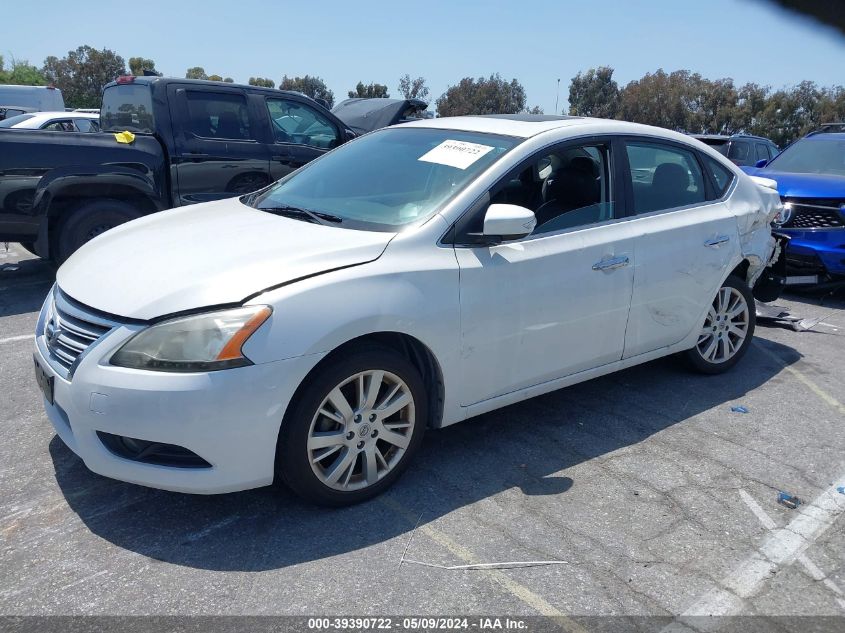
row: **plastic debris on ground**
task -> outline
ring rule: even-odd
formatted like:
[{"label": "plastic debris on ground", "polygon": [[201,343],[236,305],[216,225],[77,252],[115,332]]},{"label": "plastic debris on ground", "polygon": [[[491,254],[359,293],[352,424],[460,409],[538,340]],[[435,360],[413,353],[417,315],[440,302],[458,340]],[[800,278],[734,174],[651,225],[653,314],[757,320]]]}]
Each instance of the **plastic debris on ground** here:
[{"label": "plastic debris on ground", "polygon": [[841,486],[837,488],[837,491],[841,494],[845,495],[845,486]]},{"label": "plastic debris on ground", "polygon": [[803,503],[801,499],[786,492],[780,491],[778,497],[778,503],[790,509],[795,509]]},{"label": "plastic debris on ground", "polygon": [[788,309],[782,306],[767,304],[755,300],[755,310],[757,319],[781,322],[789,324],[793,330],[801,332],[810,330],[829,317],[812,318],[808,319],[794,316],[793,317]]},{"label": "plastic debris on ground", "polygon": [[731,409],[732,412],[737,413],[745,414],[749,413],[749,409],[744,406],[739,405],[741,406],[732,406]]}]

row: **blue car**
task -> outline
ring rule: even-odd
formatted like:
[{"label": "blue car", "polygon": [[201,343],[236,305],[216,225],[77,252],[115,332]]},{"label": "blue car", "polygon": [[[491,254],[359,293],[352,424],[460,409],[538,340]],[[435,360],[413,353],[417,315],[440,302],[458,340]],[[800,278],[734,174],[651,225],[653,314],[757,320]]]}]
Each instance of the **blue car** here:
[{"label": "blue car", "polygon": [[823,132],[812,133],[791,145],[769,162],[762,160],[753,167],[742,167],[748,174],[774,179],[785,208],[773,222],[778,230],[791,237],[786,258],[788,274],[796,279],[791,283],[812,283],[816,281],[845,281],[845,132]]}]

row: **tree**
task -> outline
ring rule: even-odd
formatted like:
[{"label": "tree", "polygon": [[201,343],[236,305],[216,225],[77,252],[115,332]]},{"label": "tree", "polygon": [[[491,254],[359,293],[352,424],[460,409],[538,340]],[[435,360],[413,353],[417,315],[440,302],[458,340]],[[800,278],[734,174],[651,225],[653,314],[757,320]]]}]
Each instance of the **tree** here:
[{"label": "tree", "polygon": [[321,99],[326,100],[330,109],[334,104],[334,94],[320,77],[306,75],[303,77],[290,77],[284,75],[279,85],[280,89],[285,90],[298,91],[308,96],[313,99]]},{"label": "tree", "polygon": [[620,92],[620,109],[618,113],[619,118],[627,120],[675,130],[687,131],[690,121],[687,85],[690,79],[690,72],[685,70],[673,72],[669,75],[661,68],[654,73],[648,73],[640,79],[629,82]]},{"label": "tree", "polygon": [[0,84],[29,85],[45,85],[47,82],[41,71],[36,67],[30,64],[25,60],[18,60],[13,57],[11,63],[11,67],[7,69],[4,64],[4,58],[0,54]]},{"label": "tree", "polygon": [[399,92],[403,95],[405,99],[416,99],[425,100],[429,93],[429,89],[425,84],[426,81],[422,76],[412,80],[409,74],[405,74],[399,81]]},{"label": "tree", "polygon": [[125,59],[108,49],[98,50],[86,45],[78,47],[75,51],[69,51],[67,56],[60,59],[50,55],[45,59],[42,72],[47,81],[62,90],[65,103],[68,107],[79,108],[85,107],[92,108],[100,106],[103,87],[117,77],[126,73]]},{"label": "tree", "polygon": [[162,74],[155,69],[155,62],[151,59],[140,57],[130,57],[128,61],[129,70],[132,75],[142,76],[146,73],[144,71],[152,72],[158,75]]},{"label": "tree", "polygon": [[609,67],[590,68],[585,73],[579,72],[572,78],[569,89],[569,114],[573,115],[606,118],[615,118],[619,110],[620,98],[618,84],[612,77],[614,69]]},{"label": "tree", "polygon": [[275,88],[275,82],[271,79],[267,78],[255,77],[250,77],[248,81],[248,85],[263,87],[271,88]]},{"label": "tree", "polygon": [[234,83],[234,81],[231,77],[227,77],[222,80],[226,83]]},{"label": "tree", "polygon": [[452,116],[470,114],[514,114],[525,110],[526,102],[525,90],[515,78],[509,82],[502,79],[498,73],[486,79],[480,76],[477,80],[470,77],[463,78],[456,86],[450,86],[447,90],[436,102],[437,111],[439,116]]},{"label": "tree", "polygon": [[544,114],[544,110],[538,105],[526,109],[525,112],[529,114],[539,115]]},{"label": "tree", "polygon": [[212,74],[207,77],[208,80],[213,81],[223,81],[223,77],[217,74]]},{"label": "tree", "polygon": [[355,91],[351,90],[347,93],[349,98],[389,98],[388,87],[384,85],[376,83],[372,83],[365,85],[359,81],[356,86]]},{"label": "tree", "polygon": [[190,79],[200,79],[204,80],[208,79],[208,75],[206,73],[203,67],[193,67],[186,70],[185,78]]}]

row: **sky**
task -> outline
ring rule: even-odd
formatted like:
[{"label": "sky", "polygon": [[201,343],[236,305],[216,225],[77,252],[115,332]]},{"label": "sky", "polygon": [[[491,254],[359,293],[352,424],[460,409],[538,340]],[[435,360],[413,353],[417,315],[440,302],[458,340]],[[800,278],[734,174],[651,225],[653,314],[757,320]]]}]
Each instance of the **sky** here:
[{"label": "sky", "polygon": [[320,75],[340,102],[359,81],[385,83],[393,96],[398,96],[398,79],[405,74],[425,77],[433,100],[465,76],[478,77],[498,73],[507,80],[515,78],[526,88],[528,106],[539,105],[547,113],[554,112],[560,78],[559,109],[566,108],[570,80],[577,72],[600,66],[611,66],[620,85],[661,68],[667,71],[687,69],[710,79],[732,77],[738,85],[750,81],[780,89],[806,79],[824,85],[845,84],[845,38],[836,31],[776,7],[765,0],[577,0],[550,0],[540,3],[467,0],[402,2],[375,0],[307,2],[303,0],[146,0],[132,3],[116,0],[85,5],[55,0],[9,3],[0,14],[0,55],[23,59],[40,66],[47,55],[63,56],[81,44],[111,49],[126,59],[135,55],[153,59],[165,75],[183,77],[186,69],[195,66],[245,84],[250,76],[269,77],[278,83],[283,75]]}]

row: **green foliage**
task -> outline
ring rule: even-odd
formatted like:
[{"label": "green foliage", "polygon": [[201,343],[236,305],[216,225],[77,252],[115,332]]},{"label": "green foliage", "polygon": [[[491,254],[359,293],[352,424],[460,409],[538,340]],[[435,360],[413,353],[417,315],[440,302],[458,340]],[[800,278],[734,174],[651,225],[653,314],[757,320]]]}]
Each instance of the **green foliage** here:
[{"label": "green foliage", "polygon": [[514,114],[524,111],[526,106],[526,97],[524,89],[520,83],[515,79],[508,82],[502,79],[498,73],[487,78],[481,77],[475,79],[468,77],[464,78],[456,86],[450,86],[447,90],[436,102],[438,116],[452,116],[472,114]]},{"label": "green foliage", "polygon": [[399,91],[405,99],[416,99],[425,100],[429,93],[429,89],[425,84],[426,81],[422,76],[412,80],[409,74],[405,74],[399,81]]},{"label": "green foliage", "polygon": [[126,74],[126,67],[124,59],[109,49],[98,50],[84,44],[61,59],[51,55],[45,59],[42,73],[47,81],[61,90],[66,106],[74,108],[100,108],[103,87],[121,75]]},{"label": "green foliage", "polygon": [[288,77],[286,74],[282,79],[279,85],[280,89],[285,90],[298,91],[314,99],[324,99],[328,104],[330,108],[334,105],[334,94],[320,77],[306,75],[303,77]]},{"label": "green foliage", "polygon": [[613,69],[604,67],[576,74],[570,85],[570,114],[621,119],[663,127],[689,133],[706,133],[723,134],[748,133],[768,137],[782,146],[804,135],[824,122],[845,120],[845,90],[842,86],[820,87],[813,82],[805,81],[791,88],[772,91],[771,87],[750,83],[737,87],[731,78],[711,80],[686,70],[679,70],[667,74],[662,68],[630,82],[620,89],[612,79]]},{"label": "green foliage", "polygon": [[145,70],[159,74],[155,67],[155,62],[151,59],[140,57],[130,57],[128,61],[129,70],[132,75],[143,76]]},{"label": "green foliage", "polygon": [[376,83],[372,83],[365,85],[359,81],[356,86],[355,90],[351,90],[347,93],[349,98],[389,98],[388,87],[384,85]]},{"label": "green foliage", "polygon": [[267,78],[255,77],[250,77],[248,81],[248,85],[263,87],[271,88],[275,88],[275,82],[271,79]]},{"label": "green foliage", "polygon": [[210,78],[206,73],[203,67],[193,67],[186,70],[185,78],[190,79],[199,79],[206,80]]},{"label": "green foliage", "polygon": [[574,115],[605,118],[614,118],[619,110],[619,102],[620,98],[618,84],[612,77],[614,70],[608,67],[600,67],[584,72],[580,72],[572,78],[569,90],[569,115]]},{"label": "green foliage", "polygon": [[30,64],[25,60],[18,60],[12,57],[11,66],[6,68],[3,56],[0,54],[0,84],[27,85],[46,85],[47,81],[42,72],[36,67]]},{"label": "green foliage", "polygon": [[208,80],[213,81],[223,81],[223,77],[219,75],[215,74],[212,74],[207,77]]}]

